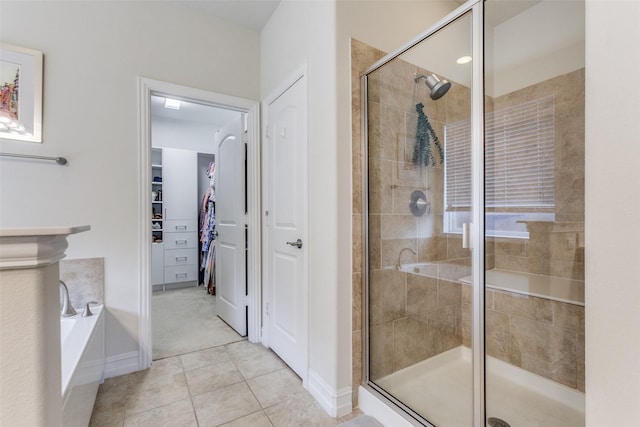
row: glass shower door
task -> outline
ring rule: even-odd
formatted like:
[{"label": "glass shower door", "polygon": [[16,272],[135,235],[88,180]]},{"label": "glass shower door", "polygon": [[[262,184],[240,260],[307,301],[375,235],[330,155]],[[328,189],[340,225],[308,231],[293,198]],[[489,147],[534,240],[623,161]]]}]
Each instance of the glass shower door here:
[{"label": "glass shower door", "polygon": [[584,109],[584,1],[554,1],[520,2],[487,0],[485,4],[485,79],[486,309],[486,412],[489,426],[536,426],[575,427],[584,426]]},{"label": "glass shower door", "polygon": [[473,425],[472,323],[472,253],[469,247],[469,225],[472,221],[472,131],[471,127],[472,95],[472,14],[468,11],[402,53],[365,75],[365,93],[368,181],[367,206],[368,265],[367,271],[368,384],[417,419],[438,426],[467,427]]},{"label": "glass shower door", "polygon": [[366,303],[365,370],[367,385],[423,424],[443,427],[494,426],[584,426],[584,261],[584,2],[555,0],[525,1],[488,0],[465,6],[419,38],[375,65],[363,76],[366,150]]}]

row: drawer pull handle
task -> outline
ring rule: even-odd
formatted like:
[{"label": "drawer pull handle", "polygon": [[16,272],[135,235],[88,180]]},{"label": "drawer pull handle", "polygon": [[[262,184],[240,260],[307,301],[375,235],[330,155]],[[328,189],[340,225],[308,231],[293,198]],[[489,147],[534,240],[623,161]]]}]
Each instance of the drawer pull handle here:
[{"label": "drawer pull handle", "polygon": [[185,225],[176,225],[175,228],[177,230],[187,230],[187,226]]},{"label": "drawer pull handle", "polygon": [[185,256],[181,256],[183,257],[176,257],[175,260],[178,261],[187,261],[187,257]]},{"label": "drawer pull handle", "polygon": [[176,245],[180,244],[184,245],[187,244],[187,240],[176,240],[175,243],[176,241]]},{"label": "drawer pull handle", "polygon": [[187,273],[176,273],[176,278],[187,277]]}]

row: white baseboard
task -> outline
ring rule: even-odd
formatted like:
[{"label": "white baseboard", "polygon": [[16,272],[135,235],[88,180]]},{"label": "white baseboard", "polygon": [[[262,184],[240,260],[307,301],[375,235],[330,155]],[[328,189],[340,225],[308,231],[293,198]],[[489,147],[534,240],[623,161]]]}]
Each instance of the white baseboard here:
[{"label": "white baseboard", "polygon": [[123,353],[118,355],[107,357],[105,363],[105,378],[109,378],[127,374],[139,370],[139,354],[136,350],[131,352]]},{"label": "white baseboard", "polygon": [[309,392],[318,402],[325,411],[332,417],[339,417],[351,413],[352,409],[352,391],[351,387],[345,387],[339,390],[335,390],[325,382],[323,378],[309,368],[307,388]]}]

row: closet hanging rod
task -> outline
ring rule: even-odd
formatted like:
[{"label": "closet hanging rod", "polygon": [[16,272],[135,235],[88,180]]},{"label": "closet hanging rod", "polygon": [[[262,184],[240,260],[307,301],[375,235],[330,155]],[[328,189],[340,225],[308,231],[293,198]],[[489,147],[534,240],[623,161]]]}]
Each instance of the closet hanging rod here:
[{"label": "closet hanging rod", "polygon": [[62,157],[55,157],[41,156],[21,154],[5,153],[0,153],[0,156],[8,157],[32,159],[47,160],[55,161],[58,165],[64,165],[68,163],[66,158]]}]

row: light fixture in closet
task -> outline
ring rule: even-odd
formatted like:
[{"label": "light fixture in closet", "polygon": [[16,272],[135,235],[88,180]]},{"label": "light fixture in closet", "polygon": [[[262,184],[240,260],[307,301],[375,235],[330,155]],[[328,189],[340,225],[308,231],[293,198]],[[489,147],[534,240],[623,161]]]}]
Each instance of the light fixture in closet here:
[{"label": "light fixture in closet", "polygon": [[182,101],[169,98],[165,98],[165,108],[177,110],[179,110],[181,106],[181,102]]}]

